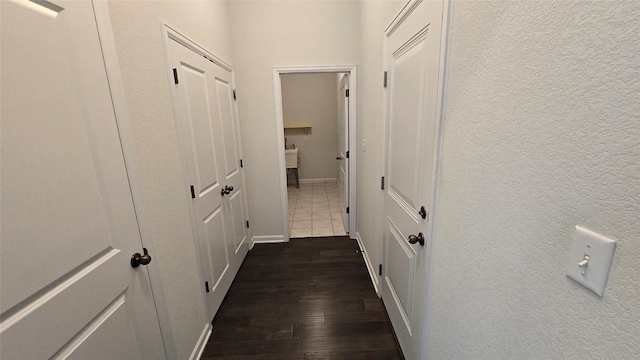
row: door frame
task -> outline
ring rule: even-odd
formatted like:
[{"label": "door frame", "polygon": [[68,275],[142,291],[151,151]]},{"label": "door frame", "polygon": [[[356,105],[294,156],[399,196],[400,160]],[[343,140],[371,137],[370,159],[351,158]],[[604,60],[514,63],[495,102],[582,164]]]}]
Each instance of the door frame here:
[{"label": "door frame", "polygon": [[284,242],[290,241],[288,202],[285,151],[282,95],[281,74],[337,73],[349,73],[349,119],[348,123],[349,133],[349,144],[348,148],[349,154],[349,225],[350,230],[349,237],[356,240],[356,216],[357,212],[356,193],[357,176],[356,172],[357,150],[357,133],[357,65],[347,65],[311,66],[277,66],[273,68],[274,92],[278,159],[282,210]]},{"label": "door frame", "polygon": [[[120,68],[107,1],[99,0],[92,1],[98,31],[98,35],[101,45],[104,64],[122,149],[125,165],[142,244],[152,254],[156,253],[151,229],[152,227],[145,204],[140,177],[135,146],[129,113]],[[166,305],[166,298],[163,290],[158,261],[156,260],[146,266],[150,280],[153,297],[166,359],[177,358],[177,352],[171,326],[168,309]]]},{"label": "door frame", "polygon": [[[175,41],[231,73],[231,88],[236,90],[235,70],[232,65],[216,55],[193,40],[183,32],[163,21],[160,24],[162,36],[163,48],[166,64],[170,63],[169,41]],[[186,165],[188,157],[182,129],[179,110],[178,101],[174,88],[170,86],[172,111],[176,128],[181,168],[183,175],[184,198],[191,200],[189,172]],[[203,287],[201,293],[205,308],[203,316],[207,320],[207,324],[203,330],[191,356],[192,360],[199,358],[211,334],[212,325],[209,316],[209,304]],[[200,247],[197,228],[197,222],[194,208],[190,205],[188,209],[193,237],[194,248],[199,252]],[[239,118],[238,103],[234,101],[234,108],[236,115],[234,126],[238,137],[239,157],[243,159],[243,148],[239,125]],[[198,270],[201,283],[204,284],[205,279],[203,266],[200,254],[197,254]],[[250,221],[248,209],[248,199],[245,192],[242,200],[246,213],[246,221]],[[166,73],[169,83],[173,85],[174,77],[171,67],[166,65]],[[246,190],[246,180],[243,168],[238,168],[242,173],[242,187]],[[252,238],[251,228],[247,228],[247,242]]]},{"label": "door frame", "polygon": [[[420,359],[428,359],[427,347],[429,308],[429,296],[431,284],[431,272],[433,251],[435,244],[435,222],[438,199],[439,177],[441,167],[444,113],[446,89],[451,10],[452,0],[443,0],[442,22],[438,76],[438,88],[437,97],[435,139],[433,159],[432,180],[433,201],[429,211],[428,234],[425,246],[426,256],[425,264],[426,268],[425,300],[424,307],[423,332],[421,342]],[[401,9],[385,29],[383,36],[383,71],[388,71],[389,63],[387,56],[388,44],[388,38],[423,0],[410,0],[407,4]],[[388,180],[386,156],[388,149],[389,134],[387,130],[389,117],[387,104],[388,88],[384,87],[383,92],[383,104],[382,108],[383,122],[383,150],[381,159],[383,175]],[[384,231],[385,206],[382,206],[379,214],[380,224],[379,230],[380,236],[379,249],[381,258],[380,260],[383,265],[386,257]],[[383,204],[387,187],[383,192]],[[383,275],[378,275],[381,282]]]}]

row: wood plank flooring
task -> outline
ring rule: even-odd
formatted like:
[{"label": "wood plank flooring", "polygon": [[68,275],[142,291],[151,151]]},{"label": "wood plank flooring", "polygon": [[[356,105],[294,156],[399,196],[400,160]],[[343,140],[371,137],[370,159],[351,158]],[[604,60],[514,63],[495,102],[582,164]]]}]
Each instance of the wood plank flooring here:
[{"label": "wood plank flooring", "polygon": [[327,359],[336,360],[357,359],[384,360],[403,359],[394,337],[381,300],[376,295],[356,241],[343,237],[292,239],[289,243],[275,244],[256,244],[247,256],[213,322],[213,333],[203,352],[202,359],[235,360],[314,360]]}]

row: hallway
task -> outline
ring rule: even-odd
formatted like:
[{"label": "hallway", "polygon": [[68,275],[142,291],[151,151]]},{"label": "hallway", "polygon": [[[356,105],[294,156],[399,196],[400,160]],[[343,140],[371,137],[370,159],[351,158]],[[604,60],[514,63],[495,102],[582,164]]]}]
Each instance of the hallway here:
[{"label": "hallway", "polygon": [[275,244],[258,244],[250,251],[213,322],[213,333],[202,355],[202,359],[276,359],[280,360],[321,359],[402,359],[387,319],[382,302],[375,293],[356,241],[343,237],[292,239],[289,243]]}]

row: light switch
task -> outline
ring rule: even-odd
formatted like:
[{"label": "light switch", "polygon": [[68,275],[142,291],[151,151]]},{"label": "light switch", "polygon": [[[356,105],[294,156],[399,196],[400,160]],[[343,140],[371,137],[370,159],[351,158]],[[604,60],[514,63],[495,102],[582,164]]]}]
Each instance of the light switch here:
[{"label": "light switch", "polygon": [[616,245],[615,241],[580,226],[576,226],[572,244],[567,272],[567,276],[584,286],[595,293],[602,297],[603,295]]}]

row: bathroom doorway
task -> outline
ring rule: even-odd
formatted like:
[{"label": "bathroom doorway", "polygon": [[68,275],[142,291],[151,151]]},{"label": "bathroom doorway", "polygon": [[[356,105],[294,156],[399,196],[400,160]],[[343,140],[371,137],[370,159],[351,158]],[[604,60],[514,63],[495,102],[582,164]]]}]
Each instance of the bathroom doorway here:
[{"label": "bathroom doorway", "polygon": [[283,202],[283,216],[286,220],[283,225],[287,239],[349,235],[355,238],[355,214],[355,156],[349,149],[355,137],[355,125],[355,86],[354,77],[355,67],[314,69],[302,68],[277,68],[274,75],[276,89],[276,108],[279,135],[282,141],[281,152]]}]

